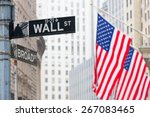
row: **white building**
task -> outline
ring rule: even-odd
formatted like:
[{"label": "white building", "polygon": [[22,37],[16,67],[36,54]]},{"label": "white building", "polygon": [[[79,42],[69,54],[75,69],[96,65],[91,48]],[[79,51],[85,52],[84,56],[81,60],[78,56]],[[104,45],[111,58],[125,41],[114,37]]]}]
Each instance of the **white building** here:
[{"label": "white building", "polygon": [[[123,33],[125,29],[123,28],[125,27],[124,24],[119,21],[120,20],[123,21],[124,21],[124,17],[125,19],[124,14],[124,0],[107,0],[103,3],[102,8],[103,10],[109,13],[107,14],[102,12],[101,14],[103,14],[104,18],[105,18],[112,24],[116,27],[119,28]],[[112,17],[116,17],[114,18]],[[117,18],[116,20],[115,18],[116,18]],[[108,15],[109,14],[111,15]],[[117,19],[120,19],[118,20]]]},{"label": "white building", "polygon": [[38,0],[38,14],[40,19],[43,18],[53,18],[71,16],[75,16],[76,24],[76,33],[72,34],[55,35],[51,36],[46,36],[45,39],[47,48],[43,56],[42,64],[42,68],[41,89],[41,99],[69,99],[69,71],[73,68],[80,64],[84,61],[90,58],[91,54],[91,32],[90,34],[91,29],[90,16],[89,18],[90,10],[90,5],[89,1],[85,0]]},{"label": "white building", "polygon": [[70,95],[70,99],[73,100],[93,100],[98,99],[92,89],[93,77],[93,61],[94,63],[93,59],[90,59],[84,62],[84,63],[79,65],[70,72],[70,80],[69,78],[70,84],[69,89]]}]

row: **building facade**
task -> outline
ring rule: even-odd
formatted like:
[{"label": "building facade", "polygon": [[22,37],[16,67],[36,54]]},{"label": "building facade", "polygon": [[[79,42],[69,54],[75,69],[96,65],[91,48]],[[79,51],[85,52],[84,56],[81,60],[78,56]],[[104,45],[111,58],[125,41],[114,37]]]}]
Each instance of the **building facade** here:
[{"label": "building facade", "polygon": [[142,37],[142,43],[140,47],[141,48],[139,48],[143,55],[149,68],[150,71],[150,0],[143,0],[141,6],[141,14],[142,12],[141,16],[142,16],[141,22],[142,20],[141,25],[141,30],[144,35]]},{"label": "building facade", "polygon": [[108,13],[109,14],[107,14],[103,12],[100,13],[104,16],[105,20],[106,19],[112,24],[116,27],[118,28],[123,32],[125,31],[124,27],[126,26],[121,22],[120,23],[120,19],[122,21],[124,21],[124,1],[122,0],[106,0],[102,5],[102,9]]},{"label": "building facade", "polygon": [[[41,77],[40,73],[41,67],[41,61],[42,55],[44,51],[45,47],[45,42],[43,38],[35,37],[34,38],[24,37],[25,38],[16,39],[12,39],[11,42],[12,44],[16,44],[24,46],[26,48],[28,48],[37,52],[37,66],[31,65],[27,63],[17,60],[17,66],[16,64],[15,66],[16,62],[14,64],[14,59],[11,59],[11,99],[15,99],[14,98],[17,94],[17,98],[21,100],[23,99],[28,100],[28,99],[35,100],[40,99],[41,91],[40,89],[41,81],[40,82]],[[36,19],[36,0],[22,0],[24,1],[16,0],[12,0],[13,3],[15,7],[15,23],[24,22],[34,19]],[[17,77],[14,75],[17,74]],[[17,78],[17,81],[14,79]],[[18,88],[15,88],[16,87]]]},{"label": "building facade", "polygon": [[43,57],[42,62],[42,69],[41,74],[42,72],[41,87],[42,94],[41,97],[43,99],[54,99],[58,100],[65,99],[69,99],[69,72],[75,67],[87,59],[90,58],[91,54],[91,48],[90,50],[91,44],[90,40],[91,35],[90,31],[91,27],[89,15],[90,8],[90,4],[88,1],[84,0],[39,0],[38,2],[39,14],[39,18],[55,18],[60,17],[75,16],[76,32],[73,34],[68,34],[58,35],[48,36],[44,37],[46,42],[46,50]]},{"label": "building facade", "polygon": [[72,70],[70,73],[69,81],[70,81],[69,91],[70,93],[70,99],[73,100],[94,100],[98,99],[92,89],[93,77],[93,58],[88,60],[87,60],[83,63],[79,65],[73,69]]},{"label": "building facade", "polygon": [[[132,39],[133,37],[132,44],[135,48],[139,48],[137,47],[141,46],[142,40],[142,34],[140,33],[141,31],[141,16],[142,18],[141,9],[141,4],[142,0],[125,0],[124,3],[124,9],[125,7],[124,14],[125,18],[124,20],[127,24],[128,26],[125,27],[127,35],[128,34]],[[133,28],[135,29],[132,29]]]}]

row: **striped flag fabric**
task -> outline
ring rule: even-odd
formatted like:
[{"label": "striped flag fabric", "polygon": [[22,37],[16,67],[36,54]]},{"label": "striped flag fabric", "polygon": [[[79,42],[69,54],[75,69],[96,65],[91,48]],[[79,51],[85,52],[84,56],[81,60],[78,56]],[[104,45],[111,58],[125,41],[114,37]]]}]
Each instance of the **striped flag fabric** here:
[{"label": "striped flag fabric", "polygon": [[128,53],[130,47],[131,39],[132,38],[128,38],[125,34],[122,33],[116,28],[108,22],[101,16],[98,14],[97,30],[96,45],[96,55],[94,71],[93,89],[97,96],[101,99],[108,100],[116,83],[118,74],[121,68],[123,67],[125,59]]},{"label": "striped flag fabric", "polygon": [[124,66],[120,73],[120,77],[117,85],[118,85],[116,89],[115,99],[118,100],[145,100],[148,95],[148,88],[149,90],[150,82],[148,76],[146,74],[146,67],[147,67],[143,57],[142,56],[139,52],[134,49],[135,48],[130,47],[130,49],[127,56],[125,61]]}]

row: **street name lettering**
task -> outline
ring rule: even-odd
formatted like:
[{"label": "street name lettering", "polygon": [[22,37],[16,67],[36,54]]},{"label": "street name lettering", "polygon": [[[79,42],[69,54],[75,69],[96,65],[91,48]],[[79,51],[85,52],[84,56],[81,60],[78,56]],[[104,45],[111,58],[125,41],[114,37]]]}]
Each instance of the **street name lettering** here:
[{"label": "street name lettering", "polygon": [[19,49],[18,48],[17,53],[18,54],[17,58],[23,59],[27,61],[29,61],[33,63],[36,59],[37,56],[30,52],[30,50],[24,50],[26,51]]},{"label": "street name lettering", "polygon": [[47,19],[39,20],[35,20],[29,21],[29,37],[38,36],[51,35],[62,34],[71,33],[75,33],[75,17],[73,16],[69,17],[55,18]]},{"label": "street name lettering", "polygon": [[10,48],[12,49],[11,56],[12,58],[16,58],[16,59],[29,64],[36,66],[37,64],[37,52],[30,49],[24,47],[20,45],[14,45]]},{"label": "street name lettering", "polygon": [[49,23],[48,25],[48,23],[42,24],[37,24],[33,25],[34,27],[34,31],[35,33],[39,33],[52,32],[60,31],[64,31],[64,29],[62,28],[60,28],[60,24],[61,23],[57,22],[56,27],[57,25],[56,30],[53,25],[55,25],[53,23]]}]

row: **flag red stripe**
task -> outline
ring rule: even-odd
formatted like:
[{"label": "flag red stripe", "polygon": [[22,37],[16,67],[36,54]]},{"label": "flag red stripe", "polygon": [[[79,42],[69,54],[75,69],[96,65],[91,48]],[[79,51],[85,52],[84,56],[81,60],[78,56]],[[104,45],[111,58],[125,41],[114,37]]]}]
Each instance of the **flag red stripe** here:
[{"label": "flag red stripe", "polygon": [[108,55],[108,53],[106,52],[103,60],[102,61],[102,66],[101,66],[99,71],[98,72],[98,76],[97,81],[99,79],[100,75],[101,72],[103,67],[104,67],[105,62]]},{"label": "flag red stripe", "polygon": [[143,85],[141,94],[139,100],[143,99],[142,98],[143,92],[144,94],[144,88],[147,80],[146,77]]},{"label": "flag red stripe", "polygon": [[[128,81],[123,95],[121,99],[123,100],[127,91],[128,86],[130,82],[133,75],[134,70],[136,63],[136,62],[135,60],[134,62],[130,76]],[[137,53],[135,59],[136,61],[137,59],[139,53]]]},{"label": "flag red stripe", "polygon": [[[135,93],[133,92],[132,91],[137,81],[138,76],[141,69],[140,68],[142,64],[143,60],[141,56],[140,63],[138,65],[138,70],[136,72],[136,77],[134,79],[133,83],[129,92],[129,94],[127,100],[129,100],[132,93]],[[140,79],[144,77],[142,75],[142,77]],[[134,68],[133,67],[133,69],[134,69]]]},{"label": "flag red stripe", "polygon": [[98,66],[98,64],[100,60],[103,50],[101,47],[100,52],[97,59],[96,60],[96,69]]},{"label": "flag red stripe", "polygon": [[[144,99],[146,100],[148,96],[149,91],[150,81],[149,82],[147,89],[146,94]],[[145,78],[148,79],[148,77]]]},{"label": "flag red stripe", "polygon": [[[118,74],[120,75],[116,76],[119,78],[117,79],[118,81],[116,88],[117,88],[119,83],[121,79],[120,78],[124,68],[124,62],[129,51],[130,47],[130,46],[129,47],[128,45],[127,50],[125,53],[123,60],[121,67],[122,65],[122,67]],[[130,44],[131,43],[131,39],[129,37],[128,43],[129,46]],[[115,93],[115,99],[119,98],[117,96],[116,98],[117,94],[117,89]],[[123,80],[126,80],[125,79],[125,78],[127,74],[127,71],[126,74]],[[123,86],[123,84],[121,86],[121,90]],[[119,94],[119,96],[121,92],[120,90]],[[109,92],[111,93],[112,91]],[[125,81],[121,82],[123,83],[123,82]],[[112,90],[114,89],[110,89]],[[116,82],[117,82],[117,81],[116,80]]]},{"label": "flag red stripe", "polygon": [[[119,62],[119,59],[121,56],[120,56],[121,53],[123,48],[122,44],[123,45],[124,41],[125,41],[125,35],[123,35],[123,37],[122,37],[122,42],[121,42],[121,45],[119,49],[119,51],[117,56],[117,60],[116,60],[115,66],[113,68],[111,72],[110,76],[109,75],[108,82],[106,84],[105,88],[104,88],[103,94],[102,94],[102,99],[104,97],[104,95],[107,89],[109,84],[109,81],[111,81],[111,78],[113,78],[113,75],[118,65]],[[114,78],[114,81],[112,87],[111,87],[112,90],[114,88],[114,83],[116,83],[117,79],[116,79],[118,77]],[[109,97],[110,95],[107,96],[107,99],[109,99]],[[109,68],[107,68],[107,71]],[[110,67],[110,66],[109,66]],[[120,69],[120,68],[119,69]],[[111,91],[111,90],[110,90]],[[110,93],[109,93],[110,94]]]},{"label": "flag red stripe", "polygon": [[[112,53],[111,58],[114,58],[114,52],[115,52],[118,40],[119,39],[120,31],[117,31],[115,42],[112,50],[113,50]],[[103,83],[106,76],[107,72],[105,72],[101,82],[96,93],[96,95],[98,95]],[[108,62],[106,69],[107,67],[106,71],[108,71],[108,67],[109,69],[111,62],[112,64],[113,59],[110,59],[109,64]],[[101,68],[102,68],[102,67],[101,66]],[[99,79],[99,76],[98,77]],[[100,96],[100,98],[101,98],[101,97]]]},{"label": "flag red stripe", "polygon": [[[146,63],[142,72],[142,77],[141,75],[140,83],[139,83],[136,91],[134,95],[133,100],[136,100],[136,96],[137,97],[140,86],[140,84],[142,81],[144,75],[146,71]],[[139,65],[140,65],[140,64],[139,63]]]},{"label": "flag red stripe", "polygon": [[[129,72],[125,71],[125,76],[124,74],[123,82],[122,82],[120,90],[116,99],[118,100],[122,91],[125,80],[128,73]],[[120,84],[120,80],[119,78],[119,82]],[[123,72],[123,71],[122,70],[122,72]]]},{"label": "flag red stripe", "polygon": [[[117,81],[121,75],[121,70],[124,70],[122,69],[123,68],[124,62],[129,51],[130,48],[129,46],[127,47],[124,57],[123,57],[123,61],[121,66],[122,66],[121,70],[119,72],[117,75],[112,85],[112,88],[110,89],[109,93],[108,93],[107,100],[111,94],[115,86],[116,86]],[[131,39],[128,40],[128,45],[130,44],[131,41]],[[120,52],[120,53],[122,53]],[[125,35],[124,35],[125,36]],[[124,38],[125,38],[125,37]],[[122,45],[122,44],[121,44]],[[123,47],[123,46],[122,46]],[[119,58],[119,57],[118,57]],[[118,59],[119,60],[119,59]],[[113,72],[112,72],[113,73]]]},{"label": "flag red stripe", "polygon": [[[97,67],[98,61],[96,60],[96,65],[94,65],[94,78],[93,87],[94,93],[95,91],[95,86],[94,85],[96,85],[97,81]],[[96,44],[96,53],[98,50],[98,44]],[[97,52],[96,54],[96,58],[97,58]]]}]

